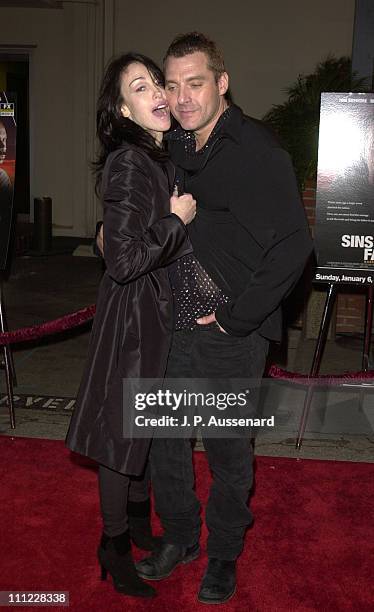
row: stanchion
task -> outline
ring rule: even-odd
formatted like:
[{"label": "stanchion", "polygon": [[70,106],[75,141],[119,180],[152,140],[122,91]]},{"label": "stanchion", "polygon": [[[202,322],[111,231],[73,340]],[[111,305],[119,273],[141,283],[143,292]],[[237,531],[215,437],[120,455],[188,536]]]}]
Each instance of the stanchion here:
[{"label": "stanchion", "polygon": [[370,355],[371,334],[372,330],[373,314],[373,307],[374,291],[373,286],[369,287],[366,302],[365,330],[364,343],[362,366],[363,371],[367,371],[369,369]]},{"label": "stanchion", "polygon": [[[373,287],[369,287],[366,299],[365,326],[364,342],[362,360],[362,369],[365,373],[370,369],[370,354],[371,334],[373,318]],[[364,403],[364,390],[362,389],[359,395],[359,411],[362,412]]]},{"label": "stanchion", "polygon": [[[14,364],[11,347],[10,345],[1,345],[2,353],[2,360],[0,367],[5,370],[8,404],[9,413],[11,428],[15,430],[16,424],[13,397],[13,386],[16,385],[16,378]],[[2,279],[0,279],[0,332],[3,333],[7,331],[7,326],[5,310],[3,287]]]},{"label": "stanchion", "polygon": [[[321,323],[316,347],[311,368],[310,375],[312,378],[318,376],[320,367],[321,360],[325,346],[332,310],[336,296],[336,284],[330,284],[329,287]],[[314,389],[312,382],[308,387],[304,403],[296,444],[296,449],[300,450],[308,418],[313,397]]]},{"label": "stanchion", "polygon": [[[319,376],[320,365],[325,345],[332,312],[337,292],[338,284],[330,284],[327,295],[321,323],[316,347],[309,376],[313,379]],[[365,328],[363,354],[362,361],[362,369],[364,373],[369,371],[369,362],[371,335],[373,316],[373,287],[368,287],[367,301],[366,306]],[[310,410],[314,392],[314,385],[312,379],[306,392],[296,443],[296,449],[300,450],[302,443]],[[360,391],[359,408],[362,409],[363,395],[363,391]]]}]

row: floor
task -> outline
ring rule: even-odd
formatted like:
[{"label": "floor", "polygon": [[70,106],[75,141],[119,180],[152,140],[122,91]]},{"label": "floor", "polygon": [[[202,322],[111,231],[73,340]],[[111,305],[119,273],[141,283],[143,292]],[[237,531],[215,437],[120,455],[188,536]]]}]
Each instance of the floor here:
[{"label": "floor", "polygon": [[[338,386],[320,388],[315,392],[304,442],[300,450],[295,450],[295,439],[305,397],[305,387],[294,383],[286,383],[274,380],[266,380],[262,392],[263,416],[275,416],[276,427],[258,431],[256,442],[256,453],[265,455],[373,462],[374,458],[374,380],[365,388]],[[0,434],[12,436],[25,436],[60,439],[65,437],[87,352],[90,326],[86,326],[41,340],[14,346],[13,352],[17,381],[15,388],[16,428],[11,430],[6,402],[4,373],[0,371]],[[5,307],[10,330],[38,324],[68,314],[95,302],[97,289],[102,273],[101,263],[96,257],[72,255],[75,245],[73,240],[54,239],[52,252],[47,256],[24,256],[16,259],[9,280],[4,283]],[[341,336],[327,343],[321,369],[322,373],[338,374],[361,369],[362,339],[355,337]],[[305,340],[300,329],[288,329],[287,349],[273,351],[273,361],[290,371],[309,373],[315,345],[315,340]],[[87,246],[82,250],[87,256],[91,253]]]}]

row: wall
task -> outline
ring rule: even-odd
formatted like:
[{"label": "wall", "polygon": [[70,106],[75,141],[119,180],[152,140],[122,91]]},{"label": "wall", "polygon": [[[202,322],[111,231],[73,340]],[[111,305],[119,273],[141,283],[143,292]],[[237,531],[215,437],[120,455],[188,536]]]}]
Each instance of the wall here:
[{"label": "wall", "polygon": [[95,219],[101,215],[100,207],[94,197],[88,163],[94,153],[94,107],[98,84],[104,63],[114,51],[118,53],[133,48],[150,55],[160,62],[166,47],[176,33],[195,29],[203,31],[218,41],[224,52],[235,100],[247,113],[260,117],[274,104],[284,100],[283,89],[302,72],[312,71],[316,63],[330,52],[338,55],[351,53],[355,0],[315,0],[311,2],[291,0],[246,3],[241,0],[191,0],[186,4],[178,4],[170,0],[129,3],[122,0],[98,0],[96,5],[65,3],[63,10],[43,9],[0,9],[1,44],[34,46],[31,52],[30,74],[31,144],[31,196],[52,195],[54,234],[85,236],[92,235]]},{"label": "wall", "polygon": [[20,48],[30,56],[30,132],[31,198],[48,195],[53,198],[53,221],[55,234],[86,235],[94,223],[92,218],[88,224],[88,215],[93,203],[89,203],[90,193],[88,135],[93,133],[93,123],[89,126],[87,117],[89,66],[88,50],[95,47],[89,38],[88,29],[89,11],[95,10],[90,7],[68,5],[62,10],[28,9],[0,9],[1,44],[9,47]]},{"label": "wall", "polygon": [[331,53],[338,55],[351,55],[355,0],[314,0],[310,2],[303,0],[272,0],[265,2],[234,0],[191,0],[186,4],[178,4],[177,11],[175,0],[163,0],[162,4],[155,2],[145,2],[128,3],[119,0],[115,1],[115,52],[131,49],[138,49],[160,61],[169,43],[176,34],[193,30],[202,31],[218,42],[224,53],[235,100],[248,113],[259,118],[273,105],[284,100],[284,88],[297,78],[299,73],[313,71],[316,63]]}]

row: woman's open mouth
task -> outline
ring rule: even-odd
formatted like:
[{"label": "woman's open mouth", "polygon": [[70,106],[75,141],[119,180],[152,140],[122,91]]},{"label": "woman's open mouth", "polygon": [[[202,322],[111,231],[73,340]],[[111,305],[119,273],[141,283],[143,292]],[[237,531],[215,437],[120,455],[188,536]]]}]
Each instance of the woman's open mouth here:
[{"label": "woman's open mouth", "polygon": [[168,104],[164,102],[165,103],[161,103],[155,107],[152,111],[155,115],[161,118],[170,116],[169,115],[169,108]]}]

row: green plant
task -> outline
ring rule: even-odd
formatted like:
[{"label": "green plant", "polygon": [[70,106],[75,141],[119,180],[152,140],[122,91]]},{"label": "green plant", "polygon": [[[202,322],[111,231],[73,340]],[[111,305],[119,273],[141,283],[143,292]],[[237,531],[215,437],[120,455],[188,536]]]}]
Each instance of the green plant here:
[{"label": "green plant", "polygon": [[316,179],[317,166],[320,99],[321,92],[352,92],[367,91],[367,79],[358,77],[356,73],[352,74],[350,58],[346,57],[337,58],[330,56],[318,64],[314,73],[307,75],[300,75],[294,83],[285,89],[288,99],[282,104],[273,106],[262,119],[275,130],[285,148],[291,155],[300,189],[304,188],[306,179]]}]

